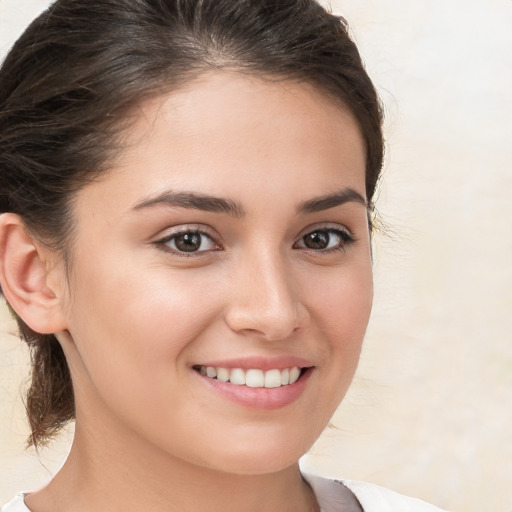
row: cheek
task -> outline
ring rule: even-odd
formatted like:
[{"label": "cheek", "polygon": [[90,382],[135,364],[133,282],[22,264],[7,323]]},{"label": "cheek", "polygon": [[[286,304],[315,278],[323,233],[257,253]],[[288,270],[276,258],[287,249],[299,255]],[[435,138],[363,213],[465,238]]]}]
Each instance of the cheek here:
[{"label": "cheek", "polygon": [[120,397],[130,396],[134,402],[147,402],[147,396],[155,396],[171,384],[185,369],[183,363],[194,342],[215,319],[220,307],[220,298],[206,279],[192,279],[185,273],[171,273],[168,269],[157,267],[147,268],[117,259],[115,267],[98,261],[96,265],[82,265],[81,278],[76,280],[74,287],[76,291],[72,308],[70,332],[75,342],[82,369],[96,389],[108,400],[108,394],[118,403]]},{"label": "cheek", "polygon": [[361,259],[356,266],[341,268],[337,275],[325,280],[320,287],[316,287],[314,313],[320,334],[326,342],[322,356],[325,371],[325,390],[323,394],[324,406],[330,411],[328,415],[332,414],[347,391],[357,367],[364,337],[372,308],[373,286],[371,262]]},{"label": "cheek", "polygon": [[142,333],[148,333],[140,339],[142,347],[157,346],[160,339],[168,346],[177,347],[190,338],[191,330],[200,330],[217,308],[218,297],[213,288],[215,280],[204,275],[194,275],[181,271],[173,271],[163,265],[150,266],[127,262],[118,261],[115,266],[96,267],[92,269],[85,268],[84,277],[75,287],[83,307],[87,308],[89,320],[97,320],[98,328],[104,329],[111,337],[115,337],[120,331],[136,339]]},{"label": "cheek", "polygon": [[315,304],[314,308],[316,315],[320,318],[319,323],[328,335],[332,350],[344,345],[358,345],[362,342],[367,326],[372,306],[373,294],[373,287],[372,270],[370,260],[362,259],[354,265],[340,268],[339,272],[331,274],[318,283],[320,286],[312,287]]}]

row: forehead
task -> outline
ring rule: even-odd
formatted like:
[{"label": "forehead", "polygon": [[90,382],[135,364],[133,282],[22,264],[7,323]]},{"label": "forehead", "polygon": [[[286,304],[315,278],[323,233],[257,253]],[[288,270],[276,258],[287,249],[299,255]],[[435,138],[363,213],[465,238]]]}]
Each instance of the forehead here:
[{"label": "forehead", "polygon": [[143,196],[170,189],[186,190],[224,196],[234,195],[243,202],[257,193],[282,199],[286,195],[298,202],[308,199],[304,195],[318,196],[348,186],[365,195],[364,184],[365,153],[363,140],[357,123],[349,111],[340,107],[331,97],[309,84],[290,81],[264,79],[237,73],[216,72],[201,76],[183,89],[145,101],[135,109],[126,143],[105,182],[110,182],[116,195],[121,189],[126,188],[123,199],[133,198],[133,204]]}]

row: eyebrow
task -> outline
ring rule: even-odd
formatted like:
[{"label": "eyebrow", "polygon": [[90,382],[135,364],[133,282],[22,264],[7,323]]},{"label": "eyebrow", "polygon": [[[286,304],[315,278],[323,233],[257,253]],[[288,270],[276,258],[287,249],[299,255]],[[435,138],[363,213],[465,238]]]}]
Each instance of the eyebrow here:
[{"label": "eyebrow", "polygon": [[[189,209],[195,209],[209,212],[226,214],[236,218],[241,218],[245,216],[246,212],[241,203],[235,200],[190,192],[179,192],[167,191],[156,196],[145,199],[133,207],[133,211],[163,205],[173,207],[179,207]],[[330,209],[344,204],[350,202],[355,202],[367,207],[367,202],[360,193],[351,188],[345,188],[333,193],[321,196],[299,203],[297,209],[297,213],[302,214],[310,214]]]},{"label": "eyebrow", "polygon": [[176,192],[168,191],[154,197],[146,199],[137,204],[133,209],[138,210],[145,208],[162,205],[207,211],[210,212],[226,214],[238,218],[245,216],[246,212],[240,203],[234,200],[189,192]]},{"label": "eyebrow", "polygon": [[300,203],[297,210],[300,214],[309,214],[322,211],[339,206],[349,202],[354,202],[362,205],[367,208],[368,204],[364,197],[357,191],[351,188],[345,188],[336,192],[308,200]]}]

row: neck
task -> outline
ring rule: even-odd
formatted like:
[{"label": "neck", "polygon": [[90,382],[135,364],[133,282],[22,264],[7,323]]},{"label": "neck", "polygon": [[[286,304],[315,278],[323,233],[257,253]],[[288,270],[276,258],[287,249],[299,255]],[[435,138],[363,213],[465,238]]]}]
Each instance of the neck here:
[{"label": "neck", "polygon": [[301,476],[298,464],[267,474],[248,475],[232,474],[190,463],[161,452],[158,448],[136,439],[110,439],[106,443],[99,435],[92,436],[77,427],[71,452],[64,466],[46,488],[27,497],[26,503],[33,512],[83,512],[93,510],[105,512],[132,512],[143,510],[157,510],[161,512],[197,512],[207,510],[211,512],[259,512],[271,510],[292,510],[298,512],[313,512],[318,509],[313,493]]}]

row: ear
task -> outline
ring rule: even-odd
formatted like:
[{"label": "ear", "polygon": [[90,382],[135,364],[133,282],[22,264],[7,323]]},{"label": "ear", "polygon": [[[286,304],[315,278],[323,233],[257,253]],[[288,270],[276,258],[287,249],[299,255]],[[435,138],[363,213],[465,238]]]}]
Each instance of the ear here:
[{"label": "ear", "polygon": [[10,305],[33,331],[43,334],[47,334],[59,332],[65,329],[65,319],[62,309],[62,294],[63,288],[56,277],[59,271],[59,267],[56,263],[56,256],[54,252],[33,240],[20,217],[11,213],[0,214],[0,281],[3,293]]}]

